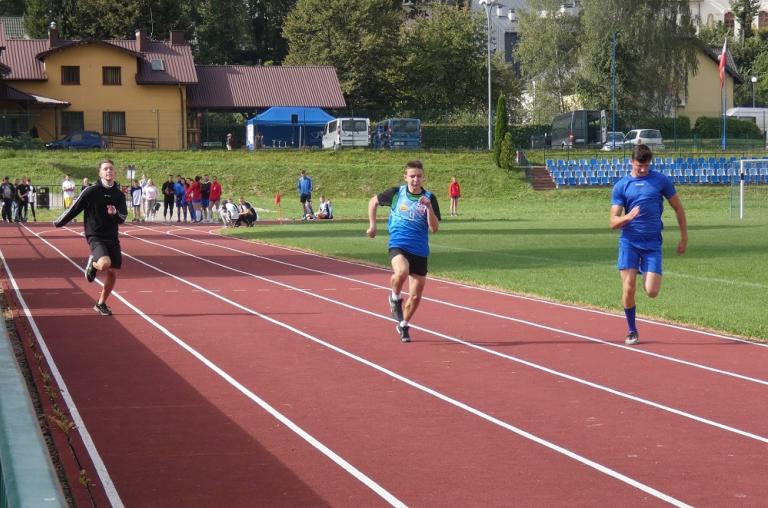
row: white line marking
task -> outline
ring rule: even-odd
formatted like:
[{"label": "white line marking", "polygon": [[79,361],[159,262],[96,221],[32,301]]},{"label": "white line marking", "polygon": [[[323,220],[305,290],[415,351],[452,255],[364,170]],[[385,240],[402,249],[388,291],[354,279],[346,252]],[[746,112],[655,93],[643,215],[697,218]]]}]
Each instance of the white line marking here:
[{"label": "white line marking", "polygon": [[[526,296],[495,289],[477,286],[432,276],[428,276],[429,280],[437,281],[466,289],[476,290],[515,299],[530,301],[585,312],[598,314],[614,318],[624,319],[623,315],[602,310],[585,308],[570,304],[553,301],[538,297]],[[331,259],[337,262],[389,273],[390,269],[378,265],[362,263],[361,262],[318,254],[313,252],[271,243],[255,240],[247,240],[234,236],[223,235],[218,231],[208,231],[211,235],[234,240],[248,244],[254,244],[302,254],[322,259]],[[700,334],[723,339],[740,342],[756,346],[768,348],[768,343],[762,343],[726,335],[645,318],[637,317],[637,321]],[[179,228],[186,230],[192,230],[192,228]]]},{"label": "white line marking", "polygon": [[[196,358],[240,392],[254,402],[295,433],[377,494],[392,506],[406,508],[406,505],[370,478],[318,440],[247,388],[226,372],[130,302],[117,292],[113,290],[112,295],[123,303],[138,315]],[[38,237],[67,260],[80,271],[85,272],[78,264],[44,238]],[[211,292],[193,283],[184,281],[198,291],[206,293],[224,301],[229,302],[226,298]],[[171,277],[177,278],[158,268],[148,264],[124,252],[125,256],[135,260]],[[269,321],[273,320],[257,313],[261,317]],[[117,496],[118,506],[123,506]],[[66,402],[72,402],[73,409],[75,403],[70,399]],[[101,462],[105,475],[106,469]],[[21,299],[21,295],[17,288],[17,293]],[[111,483],[107,474],[106,479]],[[28,317],[31,321],[31,312]],[[40,332],[35,328],[37,335]]]},{"label": "white line marking", "polygon": [[[411,325],[411,327],[456,343],[502,358],[518,363],[543,372],[602,391],[701,423],[767,444],[768,438],[692,414],[669,406],[636,396],[596,383],[517,357],[496,351],[446,334],[422,327]],[[125,235],[131,238],[153,245],[164,248],[218,267],[286,288],[292,288],[289,284],[284,283],[225,265],[187,252],[170,246],[132,235]],[[327,302],[339,305],[345,308],[384,320],[393,321],[390,317],[379,314],[298,288],[293,288],[296,291]],[[131,256],[139,262],[181,282],[196,287],[200,287],[182,278],[166,272],[139,259]],[[217,295],[211,295],[232,305],[262,317],[258,312],[230,300],[222,298]],[[262,316],[270,322],[280,323],[270,317]],[[290,329],[295,330],[289,324],[284,326]],[[301,335],[310,338],[303,331]],[[335,350],[341,348],[331,346]]]},{"label": "white line marking", "polygon": [[[69,411],[76,428],[90,457],[106,495],[111,505],[116,508],[120,508],[124,506],[105,465],[99,454],[75,403],[71,397],[68,389],[41,333],[24,298],[2,251],[0,249],[0,258],[19,302],[23,308],[25,316],[37,340],[43,354]],[[79,270],[78,265],[70,260]],[[25,229],[30,230],[25,225]]]},{"label": "white line marking", "polygon": [[[656,358],[751,382],[768,386],[768,380],[763,380],[689,361],[635,347],[631,347],[559,328],[552,327],[534,322],[495,313],[471,307],[455,304],[429,297],[422,296],[422,300],[444,305],[495,318],[506,320],[549,331],[567,335],[631,352],[637,354],[642,354]],[[353,282],[374,288],[389,290],[388,287],[316,269],[294,264],[226,246],[169,233],[166,234],[189,241],[231,251],[248,256],[275,263]]]},{"label": "white line marking", "polygon": [[[592,460],[485,413],[475,408],[414,381],[386,368],[287,324],[260,313],[250,308],[234,302],[214,293],[208,292],[203,288],[192,282],[168,272],[125,252],[124,255],[162,274],[207,293],[214,297],[247,313],[251,314],[294,333],[398,380],[421,391],[481,418],[487,421],[588,466],[604,474],[627,484],[675,506],[690,506],[685,503],[662,492]],[[225,268],[229,268],[222,264],[192,255],[170,247],[166,248]],[[160,244],[131,235],[126,236],[151,244],[166,247]],[[254,277],[264,279],[261,277],[249,274]],[[231,270],[248,274],[235,269]]]}]

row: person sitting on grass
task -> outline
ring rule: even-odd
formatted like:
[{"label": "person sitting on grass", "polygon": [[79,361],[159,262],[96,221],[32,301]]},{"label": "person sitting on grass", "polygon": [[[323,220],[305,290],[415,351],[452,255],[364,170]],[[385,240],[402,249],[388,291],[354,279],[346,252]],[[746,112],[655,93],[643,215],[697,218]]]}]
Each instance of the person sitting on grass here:
[{"label": "person sitting on grass", "polygon": [[333,214],[332,205],[330,201],[325,198],[325,196],[320,196],[320,206],[319,211],[317,215],[317,219],[333,219]]},{"label": "person sitting on grass", "polygon": [[243,223],[248,227],[252,226],[257,219],[257,214],[254,208],[249,202],[245,201],[244,197],[240,197],[239,202],[240,202],[239,211],[238,217],[235,223],[235,227],[239,227]]}]

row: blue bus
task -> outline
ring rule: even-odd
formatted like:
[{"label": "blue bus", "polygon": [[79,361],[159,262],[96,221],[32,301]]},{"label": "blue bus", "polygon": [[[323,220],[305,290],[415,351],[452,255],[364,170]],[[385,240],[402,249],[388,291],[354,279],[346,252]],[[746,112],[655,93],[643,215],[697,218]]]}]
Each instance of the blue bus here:
[{"label": "blue bus", "polygon": [[421,123],[419,119],[411,118],[394,118],[383,120],[377,123],[376,130],[373,137],[374,146],[378,148],[406,148],[417,149],[421,147],[422,137]]}]

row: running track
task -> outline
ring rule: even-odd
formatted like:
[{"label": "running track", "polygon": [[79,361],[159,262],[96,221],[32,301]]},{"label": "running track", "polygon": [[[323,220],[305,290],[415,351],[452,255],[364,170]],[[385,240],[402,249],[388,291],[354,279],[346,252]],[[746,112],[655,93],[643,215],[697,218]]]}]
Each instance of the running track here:
[{"label": "running track", "polygon": [[123,227],[124,267],[110,303],[116,315],[102,318],[91,309],[100,286],[85,282],[82,269],[88,251],[79,226],[57,230],[47,226],[0,228],[6,275],[20,305],[27,309],[78,423],[99,500],[117,506],[473,506],[766,506],[768,500],[768,346],[652,322],[641,322],[641,347],[623,346],[624,317],[431,279],[412,329],[413,343],[401,345],[386,305],[388,272],[377,268],[217,235],[213,228]]}]

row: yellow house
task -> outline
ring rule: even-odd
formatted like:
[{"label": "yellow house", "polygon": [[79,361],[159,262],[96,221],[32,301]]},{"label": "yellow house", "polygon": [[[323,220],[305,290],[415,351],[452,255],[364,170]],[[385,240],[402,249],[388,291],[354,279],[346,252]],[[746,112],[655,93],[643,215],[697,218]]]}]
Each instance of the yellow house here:
[{"label": "yellow house", "polygon": [[47,39],[8,39],[0,22],[0,136],[34,133],[43,141],[49,141],[77,131],[95,131],[104,135],[109,147],[175,150],[204,145],[203,126],[208,112],[240,112],[248,116],[273,106],[320,107],[338,109],[346,106],[335,68],[327,66],[235,66],[195,65],[190,45],[186,42],[182,31],[172,31],[170,41],[152,41],[139,29],[134,40],[61,40],[53,23]]},{"label": "yellow house", "polygon": [[[179,149],[186,147],[186,136],[187,86],[198,83],[190,45],[184,41],[183,32],[172,32],[170,41],[150,41],[142,31],[137,31],[135,40],[60,40],[55,25],[50,29],[48,40],[6,39],[0,24],[0,46],[5,47],[0,57],[0,62],[5,68],[4,85],[36,101],[16,105],[20,114],[26,114],[30,130],[34,129],[44,142],[78,130],[96,131],[106,136],[113,148],[146,148]],[[6,99],[2,105],[6,111],[12,106]]]},{"label": "yellow house", "polygon": [[[701,46],[697,51],[698,69],[696,73],[688,76],[684,94],[676,111],[677,115],[689,116],[692,126],[700,116],[717,117],[723,115],[721,89],[719,75],[719,61],[720,53],[708,47]],[[726,109],[733,107],[734,93],[734,85],[743,83],[742,79],[736,69],[732,56],[727,51],[727,59],[724,90],[726,95]]]}]

